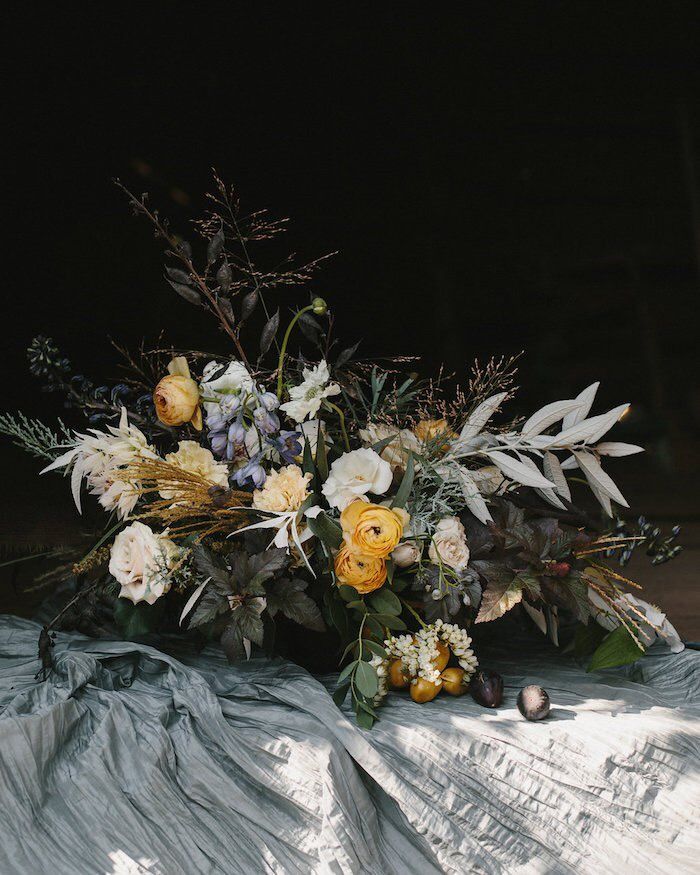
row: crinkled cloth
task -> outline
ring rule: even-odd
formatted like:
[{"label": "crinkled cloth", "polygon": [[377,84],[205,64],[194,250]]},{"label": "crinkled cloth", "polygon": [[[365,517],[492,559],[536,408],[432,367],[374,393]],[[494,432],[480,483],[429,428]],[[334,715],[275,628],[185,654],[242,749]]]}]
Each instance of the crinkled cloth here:
[{"label": "crinkled cloth", "polygon": [[[629,671],[586,675],[576,663],[543,647],[490,653],[488,662],[506,677],[505,705],[493,713],[465,698],[440,697],[431,705],[417,706],[404,693],[390,696],[373,731],[360,731],[329,697],[332,678],[316,679],[289,661],[257,659],[231,667],[214,651],[196,654],[183,646],[171,656],[145,645],[59,634],[55,648],[57,668],[47,682],[35,682],[38,626],[28,620],[0,617],[0,872],[4,875],[94,875],[98,873],[382,873],[673,873],[698,871],[700,654],[688,651],[676,656],[660,647]],[[543,723],[527,723],[514,707],[517,690],[530,681],[544,685],[553,700],[553,714]]]}]

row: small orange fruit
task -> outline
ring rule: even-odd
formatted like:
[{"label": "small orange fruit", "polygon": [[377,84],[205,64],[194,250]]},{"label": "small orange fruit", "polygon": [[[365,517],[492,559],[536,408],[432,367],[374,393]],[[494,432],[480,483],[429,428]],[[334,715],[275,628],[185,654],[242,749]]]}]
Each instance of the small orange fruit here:
[{"label": "small orange fruit", "polygon": [[442,672],[441,677],[443,688],[447,693],[453,696],[458,696],[462,695],[467,691],[467,687],[464,682],[464,677],[465,673],[463,669],[455,667],[447,668]]},{"label": "small orange fruit", "polygon": [[401,659],[394,659],[390,665],[389,672],[389,682],[392,689],[405,689],[410,684],[410,679],[405,675]]},{"label": "small orange fruit", "polygon": [[411,682],[410,689],[411,698],[418,703],[425,703],[433,700],[438,694],[443,686],[441,681],[435,684],[422,678],[419,678]]}]

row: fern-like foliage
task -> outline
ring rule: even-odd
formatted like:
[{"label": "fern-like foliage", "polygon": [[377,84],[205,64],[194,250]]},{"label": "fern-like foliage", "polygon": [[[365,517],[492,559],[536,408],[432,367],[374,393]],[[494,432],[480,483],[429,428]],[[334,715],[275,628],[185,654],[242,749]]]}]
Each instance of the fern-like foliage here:
[{"label": "fern-like foliage", "polygon": [[63,450],[63,446],[72,441],[70,432],[66,425],[59,419],[58,424],[58,432],[53,430],[39,420],[29,418],[24,414],[19,412],[15,415],[0,412],[0,433],[9,436],[15,445],[21,448],[35,457],[43,460],[52,461],[58,457]]}]

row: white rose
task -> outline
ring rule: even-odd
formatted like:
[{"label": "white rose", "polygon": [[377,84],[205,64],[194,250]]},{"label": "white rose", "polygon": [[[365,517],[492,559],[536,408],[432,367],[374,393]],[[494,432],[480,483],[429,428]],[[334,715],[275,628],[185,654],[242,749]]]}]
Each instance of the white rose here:
[{"label": "white rose", "polygon": [[422,547],[421,543],[415,540],[407,540],[401,542],[390,555],[395,566],[399,568],[405,568],[417,563],[420,559],[422,555]]},{"label": "white rose", "polygon": [[364,443],[370,446],[392,435],[396,436],[382,450],[380,454],[383,459],[388,462],[392,469],[405,469],[410,451],[418,451],[420,447],[418,440],[413,432],[408,429],[400,429],[379,423],[368,423],[366,429],[359,430],[359,436]]},{"label": "white rose", "polygon": [[441,561],[458,572],[464,571],[468,564],[470,553],[466,540],[466,534],[463,525],[458,517],[446,517],[441,519],[436,528],[429,549],[429,556],[432,562],[437,564]]},{"label": "white rose", "polygon": [[181,555],[181,549],[165,536],[156,534],[147,525],[135,521],[117,535],[112,546],[109,567],[110,574],[121,584],[120,597],[126,598],[135,603],[144,602],[152,604],[170,589],[169,571],[173,566],[175,559]]},{"label": "white rose", "polygon": [[366,494],[371,493],[378,495],[384,494],[392,483],[392,472],[389,464],[369,447],[348,452],[332,463],[328,479],[323,486],[322,491],[330,506],[343,510],[349,503],[357,498],[367,501]]},{"label": "white rose", "polygon": [[306,368],[302,369],[304,380],[300,385],[291,387],[289,391],[290,401],[281,405],[280,409],[296,422],[300,423],[308,417],[315,417],[319,410],[324,398],[339,394],[341,390],[337,384],[329,383],[330,375],[326,360],[322,361],[312,369]]},{"label": "white rose", "polygon": [[[177,452],[166,454],[165,461],[187,472],[199,475],[214,485],[228,488],[228,468],[226,464],[216,461],[210,450],[193,441],[179,441]],[[160,489],[160,494],[163,499],[170,500],[175,499],[178,489]]]},{"label": "white rose", "polygon": [[203,398],[215,398],[216,400],[203,401],[203,405],[207,414],[215,413],[221,405],[225,407],[227,396],[237,395],[241,390],[249,391],[254,388],[254,381],[244,364],[236,360],[232,360],[227,366],[225,371],[215,379],[208,379],[215,373],[220,370],[223,365],[215,361],[210,362],[204,367],[200,390]]}]

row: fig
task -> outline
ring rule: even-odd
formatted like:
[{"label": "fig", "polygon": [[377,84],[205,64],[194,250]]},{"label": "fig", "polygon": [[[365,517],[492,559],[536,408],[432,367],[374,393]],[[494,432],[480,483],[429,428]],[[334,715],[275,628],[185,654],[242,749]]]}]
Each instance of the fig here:
[{"label": "fig", "polygon": [[550,699],[548,694],[544,689],[537,685],[527,685],[520,692],[517,699],[517,706],[521,714],[529,721],[536,721],[541,720],[547,717],[550,711]]},{"label": "fig", "polygon": [[410,679],[405,675],[401,659],[396,659],[391,662],[389,669],[389,682],[392,689],[405,689],[410,684]]},{"label": "fig", "polygon": [[425,703],[433,700],[439,693],[443,685],[441,681],[436,684],[423,678],[418,678],[410,684],[410,694],[412,699],[418,703]]},{"label": "fig", "polygon": [[501,705],[503,698],[503,679],[501,675],[492,671],[478,670],[470,682],[470,691],[475,701],[482,706],[489,708],[496,708]]},{"label": "fig", "polygon": [[447,693],[453,696],[458,696],[462,695],[467,691],[467,687],[464,682],[465,671],[460,668],[454,667],[452,668],[447,668],[442,672],[441,677],[443,688]]}]

